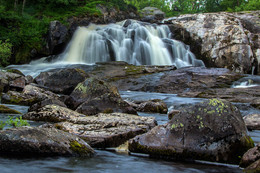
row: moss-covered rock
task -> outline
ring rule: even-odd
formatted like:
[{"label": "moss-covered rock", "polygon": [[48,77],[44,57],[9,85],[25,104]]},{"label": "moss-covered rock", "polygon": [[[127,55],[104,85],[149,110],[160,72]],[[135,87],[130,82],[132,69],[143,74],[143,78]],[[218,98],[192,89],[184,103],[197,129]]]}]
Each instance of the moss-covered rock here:
[{"label": "moss-covered rock", "polygon": [[252,139],[248,136],[246,127],[242,117],[238,109],[229,102],[217,99],[210,99],[210,100],[190,106],[185,107],[180,113],[174,115],[170,121],[166,125],[157,127],[145,134],[136,137],[129,142],[129,149],[133,152],[140,152],[150,154],[151,156],[175,159],[194,159],[228,163],[233,163],[238,164],[242,155],[250,148],[254,146]]},{"label": "moss-covered rock", "polygon": [[16,110],[15,110],[3,105],[0,105],[0,113],[16,114],[22,114],[22,113]]}]

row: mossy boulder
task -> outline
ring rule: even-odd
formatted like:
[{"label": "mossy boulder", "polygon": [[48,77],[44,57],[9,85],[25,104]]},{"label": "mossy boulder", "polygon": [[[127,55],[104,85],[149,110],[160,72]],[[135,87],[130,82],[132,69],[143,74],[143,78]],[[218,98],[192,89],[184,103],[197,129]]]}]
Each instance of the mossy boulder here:
[{"label": "mossy boulder", "polygon": [[242,117],[238,109],[229,102],[217,99],[210,99],[210,100],[190,106],[182,110],[178,114],[174,115],[170,121],[166,125],[157,127],[145,134],[136,137],[129,142],[129,150],[132,152],[136,152],[147,153],[154,157],[158,157],[169,158],[179,160],[193,159],[196,160],[204,160],[216,162],[231,163],[238,164],[242,155],[250,148],[254,146],[252,139],[248,136],[246,127]]},{"label": "mossy boulder", "polygon": [[4,130],[5,131],[0,131],[0,151],[1,155],[12,156],[19,156],[19,155],[24,157],[28,156],[48,156],[46,157],[53,156],[74,156],[89,157],[94,155],[94,151],[86,142],[79,138],[75,135],[53,128],[26,127],[19,127],[21,128],[16,128]]},{"label": "mossy boulder", "polygon": [[35,78],[36,83],[40,86],[46,88],[51,91],[55,93],[67,94],[68,95],[71,93],[78,84],[79,83],[84,81],[88,76],[86,72],[80,69],[76,68],[68,68],[66,69],[61,69],[57,71],[51,72],[43,72]]},{"label": "mossy boulder", "polygon": [[116,87],[111,85],[104,81],[96,78],[88,78],[83,82],[78,84],[77,86],[71,94],[69,99],[67,99],[65,103],[72,109],[76,109],[77,112],[82,113],[88,115],[93,115],[99,113],[104,113],[108,111],[106,110],[111,110],[108,112],[117,112],[132,113],[136,114],[136,112],[129,104],[122,100],[122,99]]},{"label": "mossy boulder", "polygon": [[22,114],[22,113],[16,110],[10,108],[4,105],[0,105],[0,113],[16,114]]}]

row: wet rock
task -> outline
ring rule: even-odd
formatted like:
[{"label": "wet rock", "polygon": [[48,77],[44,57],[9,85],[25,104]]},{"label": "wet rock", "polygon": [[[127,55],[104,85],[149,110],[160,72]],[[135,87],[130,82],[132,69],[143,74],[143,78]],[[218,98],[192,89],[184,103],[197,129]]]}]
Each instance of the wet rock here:
[{"label": "wet rock", "polygon": [[260,159],[256,161],[243,170],[243,172],[250,173],[258,173],[260,169]]},{"label": "wet rock", "polygon": [[49,53],[50,54],[54,54],[61,53],[61,51],[65,48],[68,35],[68,30],[66,26],[62,24],[58,21],[51,21],[49,27],[47,40],[47,44],[46,47]]},{"label": "wet rock", "polygon": [[248,129],[249,130],[260,130],[260,114],[251,114],[249,115],[243,117],[243,118]]},{"label": "wet rock", "polygon": [[24,76],[20,74],[10,72],[0,71],[0,91],[5,92],[7,92],[8,91],[10,86],[9,85],[10,81],[13,81],[19,78],[24,78]]},{"label": "wet rock", "polygon": [[253,148],[249,149],[243,156],[241,160],[240,165],[242,167],[247,167],[260,159],[260,144],[258,144]]},{"label": "wet rock", "polygon": [[213,99],[191,106],[187,109],[183,110],[178,114],[175,115],[166,125],[158,126],[154,128],[146,134],[140,135],[130,140],[129,145],[129,150],[132,152],[137,152],[146,153],[153,157],[169,158],[170,159],[181,160],[194,159],[228,163],[233,163],[238,164],[240,160],[239,158],[250,148],[254,147],[254,143],[252,140],[247,134],[247,130],[242,117],[238,109],[229,102],[216,99]]},{"label": "wet rock", "polygon": [[36,121],[56,122],[70,121],[73,122],[77,121],[77,118],[80,117],[85,117],[85,115],[81,114],[78,113],[65,107],[64,107],[57,105],[53,104],[51,105],[47,105],[38,109],[35,111],[31,111],[23,115],[23,119],[31,120]]},{"label": "wet rock", "polygon": [[63,131],[52,128],[25,127],[19,127],[21,128],[16,128],[0,131],[0,151],[1,155],[14,156],[24,156],[22,157],[31,156],[48,156],[46,157],[53,156],[74,156],[89,157],[94,155],[94,151],[86,142],[74,135]]},{"label": "wet rock", "polygon": [[34,85],[29,84],[31,85],[26,85],[22,92],[23,93],[21,93],[14,91],[8,91],[8,92],[3,94],[2,99],[2,103],[13,104],[23,105],[27,105],[29,106],[41,101],[48,99],[57,99],[60,97],[50,91],[47,91]]},{"label": "wet rock", "polygon": [[145,112],[156,113],[167,114],[168,110],[167,106],[163,101],[158,99],[154,99],[154,100],[147,101],[142,103],[138,105],[136,109],[138,110],[136,111]]},{"label": "wet rock", "polygon": [[[182,15],[171,20],[172,24],[173,22],[172,31],[175,39],[179,39],[186,44],[191,45],[191,51],[195,53],[197,57],[200,57],[208,67],[210,66],[222,68],[227,68],[235,72],[252,74],[252,70],[255,75],[257,72],[259,55],[258,54],[260,46],[259,43],[259,32],[254,32],[257,30],[248,28],[248,26],[257,26],[257,22],[251,22],[251,25],[243,24],[248,20],[244,20],[236,13],[227,13],[224,12],[220,13],[189,14]],[[256,19],[259,21],[258,15],[256,15]]]},{"label": "wet rock", "polygon": [[43,72],[38,76],[35,79],[36,83],[40,86],[46,88],[51,91],[56,93],[67,94],[69,95],[77,85],[79,83],[84,81],[88,76],[83,70],[75,68],[76,69],[67,68],[69,69],[61,69],[57,71],[53,72]]},{"label": "wet rock", "polygon": [[168,118],[170,121],[173,117],[179,113],[180,113],[180,110],[171,110],[168,114]]},{"label": "wet rock", "polygon": [[70,108],[75,109],[79,112],[88,115],[93,115],[98,113],[101,112],[109,113],[114,112],[127,112],[136,113],[135,109],[131,109],[131,107],[129,104],[122,100],[118,91],[116,87],[113,86],[102,80],[100,80],[96,78],[91,78],[87,79],[83,82],[78,84],[77,86],[71,94],[69,99],[65,102]]},{"label": "wet rock", "polygon": [[152,128],[157,125],[154,117],[142,117],[135,115],[120,113],[116,113],[106,114],[100,113],[100,114],[93,116],[84,117],[80,117],[75,120],[68,122],[64,122],[58,123],[53,126],[60,129],[77,135],[89,143],[92,147],[103,148],[112,147],[116,147],[120,145],[137,135],[144,133],[148,131]]},{"label": "wet rock", "polygon": [[31,106],[30,107],[28,111],[30,112],[35,111],[37,111],[41,108],[47,105],[53,105],[53,104],[63,107],[67,108],[67,107],[64,102],[61,101],[56,99],[47,99],[45,100],[44,100],[34,104]]},{"label": "wet rock", "polygon": [[0,105],[0,113],[16,114],[22,114],[22,113],[16,110],[10,108],[4,105]]},{"label": "wet rock", "polygon": [[166,93],[181,94],[183,95],[188,92],[193,92],[195,93],[210,88],[229,88],[232,84],[235,81],[242,77],[241,75],[234,73],[227,69],[221,68],[216,68],[194,67],[188,67],[179,69],[168,71],[160,73],[140,76],[136,78],[130,78],[120,79],[112,83],[117,86],[121,90],[126,90],[156,92]]},{"label": "wet rock", "polygon": [[260,86],[255,86],[257,87],[243,88],[225,88],[207,89],[206,90],[199,92],[189,92],[182,94],[178,94],[181,96],[195,97],[206,98],[214,98],[216,97],[224,99],[232,102],[249,103],[256,107],[260,96]]}]

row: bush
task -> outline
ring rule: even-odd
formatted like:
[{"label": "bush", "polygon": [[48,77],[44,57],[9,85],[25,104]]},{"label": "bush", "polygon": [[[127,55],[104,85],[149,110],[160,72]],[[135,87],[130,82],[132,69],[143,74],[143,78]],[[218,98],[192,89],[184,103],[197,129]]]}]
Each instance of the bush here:
[{"label": "bush", "polygon": [[0,66],[4,66],[8,65],[9,60],[12,54],[12,45],[9,41],[9,39],[8,39],[4,41],[0,40],[0,57],[1,61]]}]

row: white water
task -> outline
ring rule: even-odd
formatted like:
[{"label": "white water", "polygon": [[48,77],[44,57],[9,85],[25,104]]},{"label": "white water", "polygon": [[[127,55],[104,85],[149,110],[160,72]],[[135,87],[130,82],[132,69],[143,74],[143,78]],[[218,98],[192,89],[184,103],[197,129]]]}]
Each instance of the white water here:
[{"label": "white water", "polygon": [[126,21],[115,24],[103,25],[95,25],[93,24],[87,27],[79,27],[75,33],[70,43],[63,54],[60,56],[60,60],[67,62],[93,64],[96,62],[117,61],[124,61],[136,65],[174,65],[178,68],[186,66],[204,66],[203,62],[196,59],[193,53],[189,51],[189,48],[181,42],[171,39],[171,33],[167,25],[155,25],[141,24],[131,19],[131,23],[126,27],[124,27]]},{"label": "white water", "polygon": [[[9,66],[9,68],[14,68],[18,69],[26,75],[30,75],[36,77],[40,72],[47,71],[58,68],[65,68],[72,64],[83,64],[92,65],[97,62],[118,61],[124,61],[136,65],[174,65],[178,68],[189,66],[204,66],[204,64],[201,60],[197,60],[192,52],[190,51],[188,46],[179,41],[171,39],[171,33],[167,25],[159,25],[144,23],[140,23],[134,20],[126,20],[116,24],[102,25],[96,25],[92,24],[87,27],[79,27],[76,31],[71,41],[63,53],[59,55],[55,60],[48,62],[46,57],[39,60],[33,61],[29,64],[16,66],[16,65]],[[127,22],[128,26],[124,27]]]}]

